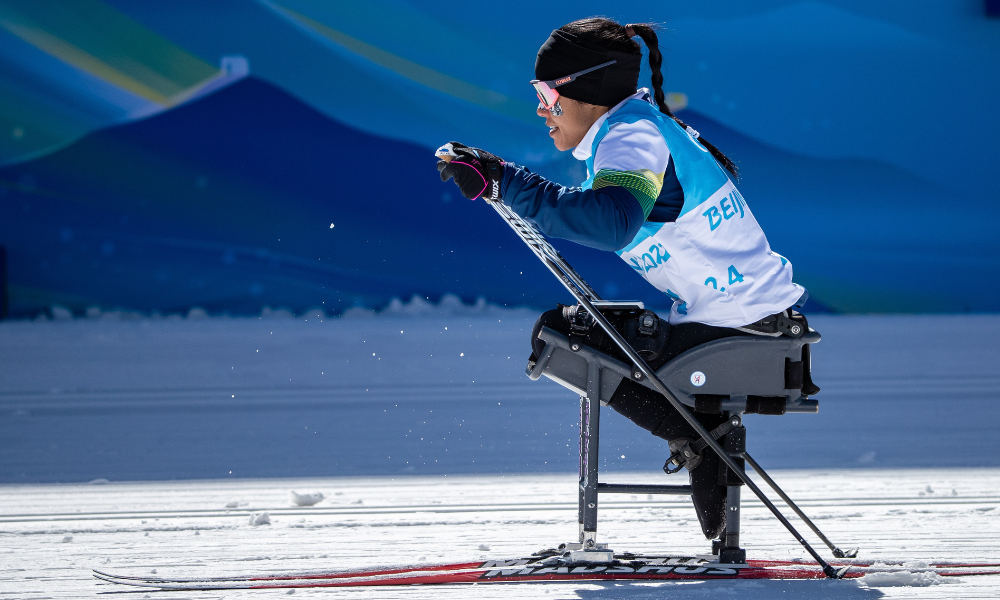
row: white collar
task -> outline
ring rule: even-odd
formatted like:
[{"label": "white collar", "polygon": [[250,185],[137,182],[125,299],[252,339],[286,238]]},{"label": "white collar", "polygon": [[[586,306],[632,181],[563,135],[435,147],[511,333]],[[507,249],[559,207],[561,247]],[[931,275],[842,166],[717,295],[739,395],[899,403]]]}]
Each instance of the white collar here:
[{"label": "white collar", "polygon": [[591,127],[578,146],[571,152],[576,159],[583,161],[591,157],[593,141],[598,131],[610,115],[615,112],[627,102],[634,99],[643,99],[649,96],[649,90],[646,88],[640,88],[636,93],[628,97],[599,117]]}]

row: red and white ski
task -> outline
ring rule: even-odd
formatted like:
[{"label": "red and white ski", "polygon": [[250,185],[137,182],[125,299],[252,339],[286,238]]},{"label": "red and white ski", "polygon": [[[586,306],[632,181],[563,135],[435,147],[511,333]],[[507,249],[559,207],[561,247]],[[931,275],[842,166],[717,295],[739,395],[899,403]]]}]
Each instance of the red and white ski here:
[{"label": "red and white ski", "polygon": [[[93,575],[104,582],[164,590],[258,589],[480,583],[629,580],[777,579],[820,579],[826,577],[817,564],[800,561],[759,560],[738,565],[721,564],[702,557],[640,556],[624,555],[610,563],[573,563],[559,557],[540,558],[536,557],[518,559],[405,567],[386,567],[320,572],[305,572],[265,575],[178,579],[116,575],[95,571]],[[834,564],[850,568],[843,577],[856,578],[870,573],[895,572],[931,572],[941,576],[1000,575],[1000,563],[986,563],[934,564],[843,561]]]}]

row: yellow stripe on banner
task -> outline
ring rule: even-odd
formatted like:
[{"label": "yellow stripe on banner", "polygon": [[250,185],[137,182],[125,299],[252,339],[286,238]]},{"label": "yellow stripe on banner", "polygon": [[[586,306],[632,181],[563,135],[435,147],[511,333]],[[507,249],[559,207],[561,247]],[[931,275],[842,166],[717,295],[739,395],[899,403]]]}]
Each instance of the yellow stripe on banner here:
[{"label": "yellow stripe on banner", "polygon": [[66,42],[41,30],[21,24],[0,20],[0,25],[13,34],[43,51],[100,79],[148,100],[163,105],[169,104],[169,97],[150,87],[122,73],[101,60]]},{"label": "yellow stripe on banner", "polygon": [[531,124],[536,124],[535,105],[526,102],[513,99],[504,94],[480,87],[450,76],[357,39],[293,10],[270,1],[268,4],[303,26],[355,54],[364,58],[409,80],[443,93]]},{"label": "yellow stripe on banner", "polygon": [[102,80],[150,101],[165,106],[171,104],[171,98],[217,75],[219,70],[98,0],[3,0],[0,4],[0,26],[19,38],[58,59]]}]

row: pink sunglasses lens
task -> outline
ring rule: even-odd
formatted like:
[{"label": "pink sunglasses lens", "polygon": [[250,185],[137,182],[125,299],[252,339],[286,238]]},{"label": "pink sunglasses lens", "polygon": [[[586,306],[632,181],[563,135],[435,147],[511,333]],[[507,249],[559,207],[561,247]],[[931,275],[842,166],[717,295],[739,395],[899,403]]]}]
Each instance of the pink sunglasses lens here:
[{"label": "pink sunglasses lens", "polygon": [[551,109],[558,99],[560,95],[554,89],[550,88],[543,82],[533,83],[533,86],[539,99],[545,107],[547,109]]}]

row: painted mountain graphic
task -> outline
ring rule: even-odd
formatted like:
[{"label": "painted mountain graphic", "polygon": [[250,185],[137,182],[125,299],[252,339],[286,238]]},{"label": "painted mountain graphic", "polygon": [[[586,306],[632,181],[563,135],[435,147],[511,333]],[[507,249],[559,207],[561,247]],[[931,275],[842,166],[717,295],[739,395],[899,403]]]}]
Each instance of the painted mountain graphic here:
[{"label": "painted mountain graphic", "polygon": [[[566,295],[487,205],[462,199],[452,184],[439,181],[432,150],[373,136],[331,120],[276,87],[251,77],[208,97],[151,118],[97,132],[60,151],[37,160],[0,170],[2,187],[0,237],[9,252],[12,312],[23,314],[57,303],[79,310],[90,304],[172,312],[196,305],[215,311],[258,312],[263,304],[303,309],[318,305],[333,312],[352,305],[382,306],[395,296],[421,295],[434,299],[449,291],[470,301],[479,296],[506,304],[548,304]],[[594,273],[613,271],[627,281],[634,278],[615,256],[599,256]],[[630,281],[621,287],[642,289],[642,281]]]},{"label": "painted mountain graphic", "polygon": [[[570,298],[487,206],[461,198],[452,184],[439,182],[431,149],[372,135],[330,119],[276,86],[250,76],[214,94],[147,119],[95,132],[54,154],[0,170],[0,243],[8,248],[12,313],[25,315],[58,303],[81,312],[87,305],[180,312],[192,306],[244,314],[259,312],[262,306],[321,307],[333,313],[353,305],[383,306],[393,297],[423,296],[433,300],[450,291],[469,301],[480,296],[498,304],[544,306]],[[688,109],[681,116],[739,162],[745,174],[739,185],[776,251],[792,259],[797,275],[821,302],[839,310],[992,310],[1000,308],[993,279],[972,287],[968,283],[981,269],[997,271],[996,246],[983,221],[969,220],[960,207],[967,202],[895,168],[870,162],[817,160],[768,148]],[[664,299],[612,254],[560,243],[566,256],[603,295],[665,305]],[[559,162],[531,167],[566,184],[582,180],[581,165],[567,156]]]}]

